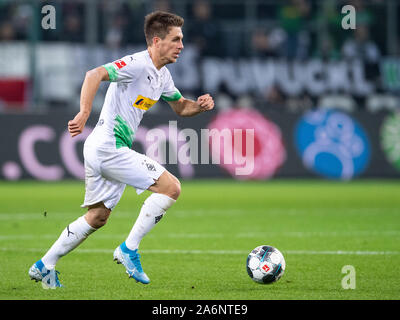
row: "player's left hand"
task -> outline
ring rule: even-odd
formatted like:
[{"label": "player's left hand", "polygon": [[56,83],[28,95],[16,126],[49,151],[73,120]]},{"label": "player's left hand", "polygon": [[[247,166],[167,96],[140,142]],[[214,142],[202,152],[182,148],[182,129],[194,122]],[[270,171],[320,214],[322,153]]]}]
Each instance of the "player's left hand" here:
[{"label": "player's left hand", "polygon": [[208,111],[213,109],[214,107],[214,102],[212,97],[208,94],[204,94],[204,95],[198,97],[197,102],[196,102],[200,107],[202,111]]}]

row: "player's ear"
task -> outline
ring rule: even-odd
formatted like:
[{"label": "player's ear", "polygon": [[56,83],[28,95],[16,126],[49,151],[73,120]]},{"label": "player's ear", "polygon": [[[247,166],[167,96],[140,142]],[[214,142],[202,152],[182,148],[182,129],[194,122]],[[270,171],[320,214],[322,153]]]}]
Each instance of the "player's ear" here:
[{"label": "player's ear", "polygon": [[152,42],[153,46],[158,47],[158,45],[161,41],[161,38],[156,36],[154,38],[153,36]]}]

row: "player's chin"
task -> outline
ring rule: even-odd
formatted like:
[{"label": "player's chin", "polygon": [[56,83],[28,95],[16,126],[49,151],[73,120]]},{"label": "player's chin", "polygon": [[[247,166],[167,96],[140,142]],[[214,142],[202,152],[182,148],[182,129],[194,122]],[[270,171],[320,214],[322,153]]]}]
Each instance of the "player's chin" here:
[{"label": "player's chin", "polygon": [[172,57],[170,57],[169,59],[168,57],[167,64],[171,64],[176,62],[178,60]]}]

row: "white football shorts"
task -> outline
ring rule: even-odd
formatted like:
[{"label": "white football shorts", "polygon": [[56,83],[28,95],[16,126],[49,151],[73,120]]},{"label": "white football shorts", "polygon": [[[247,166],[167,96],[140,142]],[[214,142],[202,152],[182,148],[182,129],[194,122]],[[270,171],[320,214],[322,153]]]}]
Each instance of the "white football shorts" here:
[{"label": "white football shorts", "polygon": [[137,195],[148,189],[160,176],[166,169],[157,162],[146,156],[127,147],[116,148],[114,147],[101,147],[91,144],[85,143],[84,149],[85,179],[85,186],[86,190],[84,203],[80,207],[86,207],[101,202],[109,209],[113,209],[119,201],[125,189],[126,185],[130,185],[136,189]]}]

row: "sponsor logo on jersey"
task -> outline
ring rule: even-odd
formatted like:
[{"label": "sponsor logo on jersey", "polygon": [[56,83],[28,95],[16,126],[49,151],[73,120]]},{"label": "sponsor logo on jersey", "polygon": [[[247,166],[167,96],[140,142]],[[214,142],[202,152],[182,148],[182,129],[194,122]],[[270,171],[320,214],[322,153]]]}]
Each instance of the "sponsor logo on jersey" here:
[{"label": "sponsor logo on jersey", "polygon": [[157,102],[157,100],[153,100],[149,98],[145,97],[139,94],[136,100],[133,104],[134,107],[147,111],[150,108]]}]

